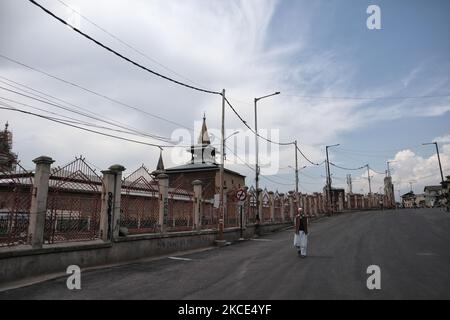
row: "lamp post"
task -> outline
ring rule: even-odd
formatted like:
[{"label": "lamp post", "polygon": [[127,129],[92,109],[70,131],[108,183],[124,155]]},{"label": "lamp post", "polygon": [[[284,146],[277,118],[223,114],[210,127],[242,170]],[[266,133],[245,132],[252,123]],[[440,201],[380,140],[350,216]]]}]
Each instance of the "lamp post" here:
[{"label": "lamp post", "polygon": [[255,169],[255,176],[256,198],[256,220],[259,224],[260,217],[259,208],[259,168],[258,159],[259,161],[258,155],[259,151],[258,144],[258,135],[257,114],[257,105],[258,101],[272,96],[278,95],[281,93],[279,92],[275,92],[275,93],[257,98],[254,99],[255,124],[255,156],[256,160]]},{"label": "lamp post", "polygon": [[438,159],[440,171],[441,177],[441,181],[442,185],[444,182],[444,178],[442,168],[440,157],[439,150],[437,142],[433,142],[431,143],[424,143],[421,145],[430,145],[434,144],[435,146]]},{"label": "lamp post", "polygon": [[334,145],[326,146],[327,170],[327,186],[328,194],[327,198],[329,213],[333,211],[331,191],[331,178],[329,162],[329,157],[328,148],[335,147],[339,146],[341,144],[336,144]]}]

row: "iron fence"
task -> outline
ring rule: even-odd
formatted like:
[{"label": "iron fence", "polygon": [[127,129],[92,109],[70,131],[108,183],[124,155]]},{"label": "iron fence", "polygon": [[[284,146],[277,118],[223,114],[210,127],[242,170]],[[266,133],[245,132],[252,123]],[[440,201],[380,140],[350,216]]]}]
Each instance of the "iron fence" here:
[{"label": "iron fence", "polygon": [[81,156],[62,168],[58,167],[52,170],[50,175],[47,208],[44,230],[44,243],[50,243],[92,240],[99,238],[99,225],[101,205],[101,196],[102,180]]},{"label": "iron fence", "polygon": [[32,173],[25,170],[19,163],[13,168],[0,168],[0,247],[5,246],[11,246],[29,243],[28,231],[32,193]]}]

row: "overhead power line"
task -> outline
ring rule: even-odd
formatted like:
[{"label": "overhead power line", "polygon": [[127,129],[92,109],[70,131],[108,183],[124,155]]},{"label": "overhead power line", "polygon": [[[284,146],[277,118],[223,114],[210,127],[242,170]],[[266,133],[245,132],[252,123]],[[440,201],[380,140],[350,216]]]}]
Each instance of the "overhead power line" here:
[{"label": "overhead power line", "polygon": [[25,114],[34,116],[58,123],[75,128],[89,132],[121,140],[135,143],[149,146],[156,147],[162,150],[163,148],[168,146],[162,146],[145,142],[118,136],[105,133],[71,124],[68,123],[63,120],[49,117],[41,115],[27,111],[11,107],[9,107],[5,104],[1,101],[0,104],[5,105],[8,107],[0,107],[0,109],[13,111],[18,112]]},{"label": "overhead power line", "polygon": [[146,115],[174,125],[182,127],[191,131],[193,131],[193,129],[185,126],[185,125],[178,123],[160,116],[153,114],[142,109],[128,104],[112,98],[87,88],[83,86],[78,84],[61,78],[46,72],[38,69],[16,60],[6,56],[0,53],[0,57],[10,62],[24,67],[29,69],[33,71],[44,75],[48,77],[69,85],[82,90],[114,103],[122,106],[142,113]]},{"label": "overhead power line", "polygon": [[[263,140],[273,144],[282,146],[295,145],[295,141],[291,142],[277,142],[262,136],[255,131],[250,125],[248,125],[247,121],[243,119],[241,115],[238,113],[236,109],[225,96],[224,98],[225,100],[228,105],[235,114],[244,125],[254,134],[259,138]],[[315,163],[310,160],[302,151],[297,145],[297,150],[299,151],[303,158],[311,164],[317,166],[321,165],[322,164]]]},{"label": "overhead power line", "polygon": [[134,65],[139,68],[159,77],[176,84],[187,88],[201,92],[206,93],[217,95],[222,95],[221,92],[209,90],[190,85],[174,79],[157,72],[148,68],[121,54],[113,49],[109,47],[73,26],[69,23],[35,1],[33,0],[28,0],[28,1],[41,9],[46,13],[70,28],[87,39],[122,59]]},{"label": "overhead power line", "polygon": [[56,0],[61,4],[77,14],[83,19],[89,23],[105,33],[109,36],[122,44],[143,57],[170,72],[198,86],[202,86],[190,79],[180,74],[168,67],[164,65],[155,59],[149,56],[140,50],[137,49],[133,46],[121,39],[120,38],[93,21],[93,20],[87,17],[71,6],[67,4],[61,0]]},{"label": "overhead power line", "polygon": [[360,170],[365,168],[368,166],[366,165],[362,166],[358,168],[347,168],[339,166],[331,162],[329,162],[331,165],[335,167],[343,170],[354,171]]},{"label": "overhead power line", "polygon": [[[27,98],[35,100],[82,116],[112,125],[132,132],[139,135],[152,138],[166,142],[170,142],[171,138],[163,137],[158,135],[146,133],[136,129],[128,127],[126,125],[116,121],[110,120],[106,117],[102,115],[97,114],[87,109],[50,95],[19,83],[1,76],[0,78],[5,79],[11,82],[32,90],[33,92],[28,91],[4,81],[0,80],[0,82],[18,90],[22,91],[28,94],[28,95],[22,94],[18,92],[13,90],[9,90],[1,86],[0,85],[0,89],[6,90],[15,94],[23,96]],[[48,97],[74,107],[77,109],[83,110],[85,112],[81,112],[72,108],[65,106],[48,99]],[[29,95],[33,95],[35,97],[29,96]],[[38,92],[39,94],[33,93]],[[40,99],[34,98],[36,97]],[[46,101],[42,101],[42,99]]]}]

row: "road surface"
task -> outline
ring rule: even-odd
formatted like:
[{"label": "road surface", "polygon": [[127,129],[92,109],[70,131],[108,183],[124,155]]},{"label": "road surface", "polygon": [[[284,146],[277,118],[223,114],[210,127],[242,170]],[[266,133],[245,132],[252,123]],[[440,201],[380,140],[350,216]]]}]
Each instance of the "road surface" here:
[{"label": "road surface", "polygon": [[[308,257],[304,259],[300,258],[292,246],[293,230],[283,231],[228,246],[176,257],[168,257],[157,260],[82,272],[81,277],[81,290],[69,291],[66,286],[66,278],[60,278],[29,286],[0,293],[0,299],[197,299],[264,300],[279,299],[283,300],[298,299],[450,299],[450,214],[437,209],[405,209],[394,211],[362,212],[323,218],[310,225]],[[366,284],[368,276],[367,267],[377,265],[381,270],[381,290],[369,290]]]}]

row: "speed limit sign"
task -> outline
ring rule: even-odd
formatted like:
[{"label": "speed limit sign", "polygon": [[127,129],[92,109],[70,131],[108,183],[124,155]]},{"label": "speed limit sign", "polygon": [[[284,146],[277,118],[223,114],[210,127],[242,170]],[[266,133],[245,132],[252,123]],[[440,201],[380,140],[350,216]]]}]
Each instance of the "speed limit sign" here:
[{"label": "speed limit sign", "polygon": [[247,196],[246,191],[244,189],[240,189],[236,192],[236,196],[237,200],[241,201],[245,201]]}]

